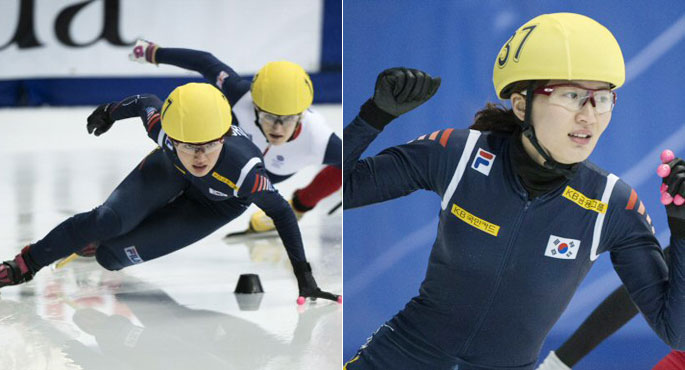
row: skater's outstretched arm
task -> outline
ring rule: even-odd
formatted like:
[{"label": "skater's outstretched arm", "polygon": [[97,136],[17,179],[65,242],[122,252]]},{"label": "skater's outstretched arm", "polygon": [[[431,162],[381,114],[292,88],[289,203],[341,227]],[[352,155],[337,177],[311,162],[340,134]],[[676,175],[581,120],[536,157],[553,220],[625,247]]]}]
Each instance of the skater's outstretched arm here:
[{"label": "skater's outstretched arm", "polygon": [[294,270],[298,283],[300,297],[322,298],[340,302],[340,296],[323,291],[319,288],[313,276],[311,268],[306,258],[297,219],[288,203],[273,187],[262,163],[258,162],[250,172],[239,191],[239,195],[258,206],[272,219],[286,250]]},{"label": "skater's outstretched arm", "polygon": [[232,106],[250,89],[251,84],[249,80],[244,79],[234,70],[229,66],[223,63],[209,52],[197,50],[180,48],[163,48],[151,42],[142,40],[138,40],[131,54],[129,55],[131,60],[143,63],[162,64],[168,64],[177,66],[181,68],[198,72],[211,84],[223,91]]},{"label": "skater's outstretched arm", "polygon": [[116,121],[134,117],[140,117],[149,137],[163,147],[159,142],[161,130],[160,113],[163,103],[157,96],[150,94],[138,94],[126,98],[120,101],[100,105],[96,109],[87,119],[87,128],[88,132],[98,136],[108,131]]},{"label": "skater's outstretched arm", "polygon": [[296,218],[289,204],[273,187],[266,173],[260,173],[255,175],[255,179],[251,182],[246,181],[245,184],[252,185],[251,188],[255,188],[255,192],[249,195],[249,200],[260,208],[273,220],[277,230],[287,252],[289,258],[292,263],[306,261],[301,235]]}]

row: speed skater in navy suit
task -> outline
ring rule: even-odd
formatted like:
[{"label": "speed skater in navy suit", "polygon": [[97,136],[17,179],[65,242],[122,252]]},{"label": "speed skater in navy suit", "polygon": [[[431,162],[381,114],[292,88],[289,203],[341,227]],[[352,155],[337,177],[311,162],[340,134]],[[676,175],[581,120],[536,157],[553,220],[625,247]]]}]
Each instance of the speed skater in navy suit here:
[{"label": "speed skater in navy suit", "polygon": [[[260,68],[251,81],[244,78],[232,68],[208,52],[193,49],[162,47],[150,41],[138,40],[129,56],[131,60],[139,63],[172,65],[200,73],[206,80],[224,93],[233,109],[234,123],[240,126],[255,145],[261,150],[264,157],[264,165],[272,183],[276,184],[287,179],[305,167],[325,165],[308,185],[295,191],[290,202],[298,220],[311,210],[323,199],[340,189],[342,181],[342,141],[326,123],[324,116],[311,106],[314,98],[315,88],[307,72],[298,64],[288,61],[272,61]],[[276,228],[272,220],[262,209],[251,216],[249,227],[250,232],[266,232]]]},{"label": "speed skater in navy suit", "polygon": [[[560,13],[540,15],[521,26],[500,50],[492,70],[496,96],[510,103],[511,108],[490,103],[477,113],[470,129],[440,129],[363,159],[361,154],[392,120],[428,101],[438,90],[441,80],[417,69],[391,68],[378,74],[373,95],[361,108],[359,114],[343,131],[343,199],[346,210],[391,200],[421,189],[436,193],[441,200],[437,234],[419,292],[400,312],[381,326],[346,364],[345,369],[453,369],[466,370],[505,369],[531,370],[535,367],[544,339],[561,315],[585,276],[600,255],[607,252],[626,290],[655,333],[673,349],[685,349],[685,263],[685,190],[683,161],[665,151],[660,174],[665,180],[661,189],[671,232],[670,262],[666,263],[646,209],[638,205],[636,192],[620,178],[587,160],[610,121],[616,102],[616,90],[625,82],[625,66],[621,49],[611,32],[598,22],[580,14]],[[346,244],[346,255],[365,246]]]},{"label": "speed skater in navy suit", "polygon": [[91,250],[100,265],[109,270],[117,270],[157,258],[185,247],[201,239],[242,214],[253,202],[272,217],[293,267],[301,297],[340,300],[339,296],[321,290],[317,285],[306,257],[296,218],[290,206],[273,187],[265,170],[261,153],[240,128],[232,125],[231,107],[224,95],[209,84],[191,83],[175,88],[163,104],[155,95],[135,95],[118,102],[100,105],[88,118],[87,131],[98,136],[110,129],[115,121],[140,116],[149,137],[158,145],[117,187],[103,204],[88,212],[77,214],[58,225],[42,239],[25,247],[15,258],[0,264],[0,286],[14,285],[30,281],[40,268],[80,250]]}]

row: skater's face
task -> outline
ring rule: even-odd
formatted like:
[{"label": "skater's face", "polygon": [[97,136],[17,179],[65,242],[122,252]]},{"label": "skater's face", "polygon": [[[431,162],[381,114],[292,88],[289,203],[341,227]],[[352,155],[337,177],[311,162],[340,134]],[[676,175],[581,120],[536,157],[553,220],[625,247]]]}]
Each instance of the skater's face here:
[{"label": "skater's face", "polygon": [[[535,90],[531,117],[536,136],[543,149],[555,160],[564,164],[571,164],[581,162],[588,158],[594,149],[600,137],[610,122],[616,95],[611,91],[608,83],[596,81],[585,81],[551,80],[543,87]],[[516,93],[511,96],[512,108],[519,119],[523,120],[525,116],[525,95]],[[527,137],[523,137],[524,148],[535,161],[543,165],[544,159],[535,149]]]},{"label": "skater's face", "polygon": [[174,142],[177,154],[181,162],[188,172],[194,176],[199,177],[207,175],[215,166],[221,153],[224,141],[223,137],[222,139],[199,145]]},{"label": "skater's face", "polygon": [[269,144],[277,146],[284,143],[291,138],[298,125],[300,122],[302,116],[301,114],[291,115],[275,115],[262,111],[257,107],[257,114],[259,123],[264,133]]}]

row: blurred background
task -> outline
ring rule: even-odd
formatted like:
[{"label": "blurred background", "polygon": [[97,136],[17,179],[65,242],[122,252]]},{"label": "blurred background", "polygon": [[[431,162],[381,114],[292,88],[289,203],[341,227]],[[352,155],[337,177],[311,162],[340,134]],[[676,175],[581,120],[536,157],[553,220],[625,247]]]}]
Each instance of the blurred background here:
[{"label": "blurred background", "polygon": [[[489,101],[496,101],[492,80],[493,65],[500,48],[520,25],[539,14],[557,12],[577,12],[593,18],[611,30],[621,46],[627,66],[626,84],[618,90],[618,100],[611,123],[590,160],[617,175],[634,187],[654,221],[658,238],[665,247],[670,239],[664,209],[658,200],[660,180],[655,173],[661,151],[669,147],[680,157],[685,156],[685,106],[682,102],[685,76],[682,72],[682,61],[685,56],[685,3],[680,1],[633,2],[614,0],[600,2],[534,1],[448,1],[346,0],[343,5],[344,19],[344,123],[352,120],[365,100],[372,95],[377,74],[384,69],[397,66],[417,68],[442,77],[442,85],[436,96],[426,104],[389,125],[363,155],[375,155],[383,149],[447,127],[466,128],[471,124],[475,113]],[[434,193],[418,192],[405,198],[363,208],[345,211],[344,233],[345,239],[344,285],[345,294],[344,357],[349,360],[370,334],[396,313],[415,295],[424,276],[428,258],[436,233],[440,199]],[[578,364],[574,369],[649,369],[669,351],[639,315]],[[542,357],[560,345],[601,301],[620,284],[607,255],[601,255],[560,320],[550,334],[541,352]]]},{"label": "blurred background", "polygon": [[[157,66],[130,62],[127,55],[138,37],[169,47],[182,47],[209,51],[248,80],[268,61],[288,59],[300,64],[310,73],[315,88],[314,109],[321,113],[330,127],[342,137],[342,0],[202,0],[192,1],[170,0],[0,0],[0,155],[4,160],[0,180],[0,261],[12,258],[26,244],[38,240],[67,217],[96,207],[157,144],[148,138],[139,118],[121,121],[100,138],[86,134],[86,119],[97,105],[141,93],[153,93],[163,99],[179,84],[205,81],[199,74],[168,65]],[[0,368],[4,370],[51,369],[259,369],[338,368],[342,360],[342,306],[320,300],[297,306],[298,287],[280,238],[274,237],[227,242],[222,236],[246,229],[254,206],[238,218],[207,237],[175,253],[115,272],[106,271],[93,261],[80,258],[61,269],[43,268],[30,283],[0,290]],[[306,251],[320,287],[336,293],[342,293],[342,211],[329,213],[340,201],[340,193],[333,193],[299,222]],[[288,199],[294,190],[308,184],[321,167],[309,166],[275,187]],[[253,295],[233,294],[239,274],[259,274],[265,293]]]}]

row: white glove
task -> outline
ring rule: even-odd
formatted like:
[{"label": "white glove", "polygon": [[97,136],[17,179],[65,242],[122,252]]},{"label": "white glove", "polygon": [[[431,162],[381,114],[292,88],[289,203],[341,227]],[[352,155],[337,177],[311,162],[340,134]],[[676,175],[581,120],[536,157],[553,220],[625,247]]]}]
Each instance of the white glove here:
[{"label": "white glove", "polygon": [[148,63],[157,64],[155,59],[155,55],[156,51],[159,46],[151,42],[142,39],[138,39],[131,52],[128,56],[131,61],[142,63]]},{"label": "white glove", "polygon": [[556,355],[552,350],[542,363],[538,366],[536,370],[570,370],[572,369],[562,362]]}]

